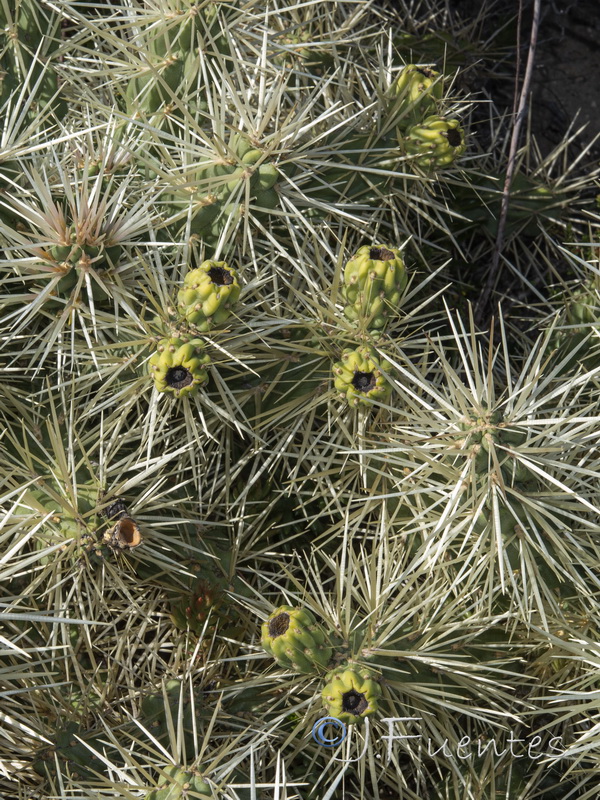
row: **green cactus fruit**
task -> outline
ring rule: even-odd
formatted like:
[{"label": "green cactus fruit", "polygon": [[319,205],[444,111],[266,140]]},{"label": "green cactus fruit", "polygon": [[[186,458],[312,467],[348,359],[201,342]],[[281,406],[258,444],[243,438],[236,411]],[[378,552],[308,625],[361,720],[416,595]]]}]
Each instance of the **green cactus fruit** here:
[{"label": "green cactus fruit", "polygon": [[344,310],[345,315],[352,321],[366,320],[367,327],[377,329],[384,328],[389,318],[398,308],[402,294],[407,285],[407,276],[404,264],[399,250],[384,244],[376,244],[362,246],[347,263],[344,272],[344,285],[342,289],[342,295],[349,304]]},{"label": "green cactus fruit", "polygon": [[411,160],[424,170],[434,170],[446,167],[452,164],[466,149],[464,132],[457,119],[448,120],[436,115],[428,116],[423,122],[409,127],[405,136],[399,138],[400,145],[406,154],[415,157]]},{"label": "green cactus fruit", "polygon": [[342,354],[341,361],[335,363],[333,369],[335,387],[351,405],[370,405],[373,400],[385,402],[391,394],[391,386],[380,370],[391,370],[391,365],[386,361],[381,361],[373,349],[368,346],[364,346],[356,349],[345,349]]},{"label": "green cactus fruit", "polygon": [[160,392],[171,392],[177,397],[192,396],[208,381],[208,374],[206,368],[210,363],[210,357],[203,353],[204,343],[199,339],[191,339],[185,338],[165,338],[160,341],[156,352],[149,361],[150,373],[154,379],[155,388]]},{"label": "green cactus fruit", "polygon": [[184,285],[178,294],[178,309],[181,316],[189,323],[202,332],[206,332],[216,325],[220,325],[230,316],[232,308],[238,300],[241,290],[235,270],[223,261],[206,260],[199,267],[187,273],[184,279]]},{"label": "green cactus fruit", "polygon": [[174,765],[168,765],[163,769],[162,774],[158,781],[158,786],[146,794],[146,800],[183,800],[187,798],[212,798],[213,794],[210,785],[204,781],[201,775],[196,771],[190,771]]},{"label": "green cactus fruit", "polygon": [[261,626],[261,645],[282,667],[301,673],[312,673],[327,667],[332,655],[332,648],[325,633],[309,610],[282,605],[274,611]]},{"label": "green cactus fruit", "polygon": [[322,691],[322,699],[329,715],[349,724],[362,723],[366,717],[378,711],[378,702],[381,695],[381,687],[377,679],[377,674],[370,669],[351,662],[347,663],[329,672],[326,677],[327,682]]},{"label": "green cactus fruit", "polygon": [[443,85],[440,73],[430,68],[409,64],[399,74],[389,89],[389,97],[399,103],[402,113],[400,124],[404,127],[409,127],[416,124],[426,117],[436,113],[443,94]]}]

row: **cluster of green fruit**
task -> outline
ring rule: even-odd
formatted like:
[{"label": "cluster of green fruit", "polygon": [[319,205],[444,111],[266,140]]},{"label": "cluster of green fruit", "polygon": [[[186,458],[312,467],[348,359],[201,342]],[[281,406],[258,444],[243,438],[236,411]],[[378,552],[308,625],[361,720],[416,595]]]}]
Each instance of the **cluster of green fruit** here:
[{"label": "cluster of green fruit", "polygon": [[[342,295],[347,304],[344,309],[344,315],[362,331],[377,335],[383,331],[392,316],[397,314],[408,279],[400,250],[384,244],[375,244],[361,246],[345,266]],[[348,348],[343,351],[341,358],[333,367],[335,389],[353,406],[368,405],[374,400],[384,402],[390,397],[391,386],[384,373],[392,366],[380,357],[372,345],[368,344],[354,349]]]},{"label": "cluster of green fruit", "polygon": [[151,790],[146,796],[146,800],[185,800],[185,798],[212,798],[213,794],[210,786],[198,772],[173,765],[169,765],[164,768],[163,773],[159,779],[157,787]]},{"label": "cluster of green fruit", "polygon": [[[381,687],[377,673],[367,667],[360,666],[354,657],[343,657],[342,663],[334,657],[333,636],[328,636],[308,609],[283,605],[273,611],[261,627],[261,645],[276,661],[280,667],[304,674],[320,674],[326,670],[321,696],[328,715],[350,724],[360,723],[378,711]],[[338,666],[330,668],[337,660]]]},{"label": "cluster of green fruit", "polygon": [[[187,273],[177,298],[177,334],[160,340],[156,352],[148,363],[157,391],[173,393],[177,397],[194,395],[208,380],[207,368],[211,359],[204,351],[204,341],[198,336],[227,321],[241,293],[236,271],[223,261],[206,260],[198,267]],[[369,332],[371,336],[378,336],[398,311],[407,283],[407,272],[399,249],[380,244],[362,246],[346,264],[342,294],[347,304],[344,309],[345,316],[362,332]],[[384,375],[391,365],[379,356],[372,345],[368,344],[354,349],[347,347],[333,367],[335,388],[352,406],[370,404],[373,400],[385,401],[391,393],[391,385]]]},{"label": "cluster of green fruit", "polygon": [[[149,43],[151,51],[160,41],[160,58],[153,72],[130,82],[127,92],[129,113],[141,113],[162,129],[181,115],[183,106],[203,134],[194,154],[187,146],[176,151],[169,139],[159,145],[155,137],[138,159],[142,175],[160,180],[160,209],[164,228],[174,240],[196,236],[210,249],[217,246],[225,231],[234,232],[241,220],[250,220],[254,225],[269,221],[276,227],[283,221],[288,229],[299,212],[307,220],[327,218],[345,206],[358,203],[372,206],[402,178],[396,168],[403,162],[429,173],[449,167],[466,151],[465,135],[457,119],[444,117],[443,76],[430,68],[407,65],[379,100],[378,117],[386,121],[382,131],[367,122],[345,124],[344,130],[321,134],[329,152],[323,155],[321,145],[311,152],[295,126],[285,147],[260,126],[253,130],[235,120],[227,140],[219,128],[210,126],[205,94],[193,88],[203,70],[193,46],[196,33],[189,36],[189,25],[205,25],[207,9],[198,10],[192,23],[188,14],[178,15],[181,31],[174,30],[168,46],[160,36],[154,36]],[[320,51],[300,49],[300,60],[309,62]],[[166,159],[175,160],[177,170],[167,174],[164,168]],[[281,51],[271,64],[278,72],[281,68]],[[299,41],[311,38],[308,31],[291,36]],[[182,138],[179,129],[174,129],[176,139]],[[237,44],[246,47],[245,36]],[[377,185],[372,184],[375,170]]]},{"label": "cluster of green fruit", "polygon": [[433,69],[410,64],[405,67],[391,86],[389,94],[394,110],[400,114],[397,128],[399,145],[403,151],[420,168],[426,171],[441,169],[450,165],[465,151],[466,145],[464,132],[457,119],[450,119],[438,113],[443,99],[443,76]]},{"label": "cluster of green fruit", "polygon": [[212,327],[222,324],[229,317],[241,291],[236,272],[226,262],[207,260],[186,274],[182,288],[178,292],[177,306],[180,325],[184,325],[190,331],[159,340],[156,352],[148,362],[156,389],[160,392],[170,392],[178,398],[184,396],[193,396],[208,380],[207,368],[210,364],[210,358],[204,351],[204,342],[197,334],[209,332]]}]

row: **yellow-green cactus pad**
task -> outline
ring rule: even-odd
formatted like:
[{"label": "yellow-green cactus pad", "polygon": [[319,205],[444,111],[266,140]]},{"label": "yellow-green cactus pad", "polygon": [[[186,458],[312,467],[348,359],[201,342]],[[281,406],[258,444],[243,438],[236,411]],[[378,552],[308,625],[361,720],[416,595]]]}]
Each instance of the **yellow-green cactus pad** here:
[{"label": "yellow-green cactus pad", "polygon": [[401,98],[401,105],[404,113],[401,121],[407,125],[415,124],[427,116],[435,113],[438,109],[438,104],[442,99],[443,85],[440,73],[430,68],[408,64],[399,74],[390,87],[389,94],[391,99]]},{"label": "yellow-green cactus pad", "polygon": [[344,272],[344,285],[342,289],[342,295],[349,304],[344,310],[345,315],[352,321],[364,320],[369,328],[382,329],[399,306],[401,297],[407,283],[406,269],[399,250],[388,245],[375,244],[362,246],[347,263]]},{"label": "yellow-green cactus pad", "polygon": [[369,669],[352,664],[347,664],[328,673],[326,677],[327,682],[322,691],[322,699],[329,715],[349,724],[363,722],[365,718],[378,710],[378,702],[381,695],[381,688],[375,673]]},{"label": "yellow-green cactus pad", "polygon": [[381,370],[388,371],[391,367],[388,362],[379,360],[374,350],[367,345],[354,350],[346,349],[342,352],[341,361],[334,363],[333,370],[335,387],[340,393],[351,405],[356,406],[360,404],[369,405],[373,401],[386,401],[391,393],[391,386],[384,376]]},{"label": "yellow-green cactus pad", "polygon": [[261,642],[263,647],[277,662],[281,666],[297,672],[306,673],[316,672],[320,668],[325,669],[332,656],[332,648],[325,633],[318,624],[310,610],[283,605],[274,611],[261,626]]},{"label": "yellow-green cactus pad", "polygon": [[170,338],[159,341],[156,353],[149,360],[150,373],[154,379],[155,388],[160,392],[171,392],[177,397],[195,394],[201,386],[207,382],[208,376],[206,368],[210,363],[210,357],[203,352],[203,343],[200,339]]},{"label": "yellow-green cactus pad", "polygon": [[414,156],[413,161],[421,168],[427,170],[434,170],[449,166],[464,152],[466,147],[464,132],[457,119],[445,119],[435,114],[426,118],[422,123],[414,125],[407,130],[406,136],[400,139],[400,143],[407,155]]},{"label": "yellow-green cactus pad", "polygon": [[241,290],[235,270],[223,261],[206,260],[199,267],[187,273],[184,279],[184,286],[178,293],[178,308],[180,315],[202,332],[206,332],[216,325],[222,324],[230,316],[232,308],[238,300]]}]

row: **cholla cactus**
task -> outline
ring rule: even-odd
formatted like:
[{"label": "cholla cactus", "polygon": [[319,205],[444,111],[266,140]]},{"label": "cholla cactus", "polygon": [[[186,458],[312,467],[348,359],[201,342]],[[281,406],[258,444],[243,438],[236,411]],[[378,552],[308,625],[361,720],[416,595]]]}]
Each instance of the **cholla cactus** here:
[{"label": "cholla cactus", "polygon": [[302,673],[310,673],[326,667],[331,657],[332,650],[326,635],[309,610],[283,605],[274,610],[261,627],[261,643],[264,649],[275,658],[279,665]]},{"label": "cholla cactus", "polygon": [[381,688],[377,680],[376,673],[369,669],[348,663],[328,673],[325,678],[327,682],[322,691],[322,698],[328,713],[346,723],[361,723],[369,716],[376,713],[378,709],[378,702],[381,695]]},{"label": "cholla cactus", "polygon": [[[402,4],[403,19],[369,2],[257,0],[238,5],[202,0],[112,0],[109,5],[67,0],[1,0],[0,5],[0,250],[0,567],[2,640],[0,794],[54,797],[135,797],[162,800],[217,796],[405,798],[594,795],[597,790],[595,679],[600,586],[597,319],[598,167],[584,164],[588,150],[569,165],[566,143],[542,158],[530,131],[521,128],[517,153],[509,145],[515,120],[497,87],[510,63],[507,47],[486,30],[488,2],[466,27],[437,0]],[[563,761],[506,764],[481,745],[515,732],[514,744],[549,729],[563,738],[577,777],[563,775]],[[330,755],[310,721],[327,714],[350,726],[343,761]],[[470,316],[488,286],[504,302],[492,327],[488,300]],[[376,771],[362,769],[366,730]],[[418,717],[390,729],[390,715]],[[393,734],[423,738],[406,748]]]},{"label": "cholla cactus", "polygon": [[207,260],[185,275],[183,287],[178,294],[178,310],[181,316],[196,329],[203,332],[226,321],[239,297],[241,289],[237,277],[237,272],[224,261]]},{"label": "cholla cactus", "polygon": [[210,357],[204,353],[204,343],[199,339],[190,339],[187,337],[163,339],[158,343],[157,351],[149,361],[150,373],[154,379],[155,388],[160,392],[173,393],[176,397],[193,396],[208,380],[208,374],[206,368],[210,363]]},{"label": "cholla cactus", "polygon": [[400,143],[406,153],[414,158],[414,162],[420,167],[426,170],[435,170],[449,166],[462,155],[466,148],[464,132],[457,119],[445,119],[440,116],[432,115],[408,128],[404,137],[400,139]]},{"label": "cholla cactus", "polygon": [[382,372],[391,369],[391,365],[386,361],[381,359],[371,347],[364,346],[353,350],[348,348],[343,351],[340,361],[333,364],[334,382],[335,388],[352,406],[365,405],[371,405],[373,401],[385,402],[389,398],[392,389],[391,385]]}]

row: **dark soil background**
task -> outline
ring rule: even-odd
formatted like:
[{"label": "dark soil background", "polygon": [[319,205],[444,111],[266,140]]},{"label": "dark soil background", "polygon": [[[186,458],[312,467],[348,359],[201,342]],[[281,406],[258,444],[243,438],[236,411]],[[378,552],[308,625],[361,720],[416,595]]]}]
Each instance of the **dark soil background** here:
[{"label": "dark soil background", "polygon": [[[532,85],[531,106],[532,129],[543,156],[559,145],[573,121],[579,127],[587,122],[587,127],[579,143],[580,147],[600,133],[600,0],[542,0],[540,24]],[[512,34],[515,50],[520,47],[522,78],[528,53],[533,12],[533,0],[505,0],[487,3],[486,13],[482,13],[486,4],[476,0],[445,0],[448,11],[454,19],[459,18],[465,22],[483,17],[482,32],[486,38],[501,30],[501,41],[506,47]],[[513,95],[509,82],[486,87],[499,107],[503,99],[507,107],[512,107]],[[503,75],[512,66],[514,72],[516,58],[505,60],[502,66]],[[600,145],[596,144],[592,156],[597,160],[600,156]],[[518,42],[517,20],[521,8],[520,42]]]},{"label": "dark soil background", "polygon": [[[588,124],[582,139],[589,141],[600,132],[600,2],[596,0],[558,0],[551,2],[542,2],[542,20],[533,83],[533,106],[536,136],[543,153],[558,144],[572,120]],[[596,160],[600,155],[600,146],[596,145],[593,154]],[[532,10],[527,9],[529,19]]]}]

